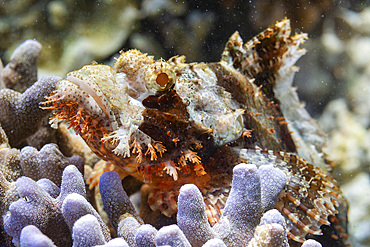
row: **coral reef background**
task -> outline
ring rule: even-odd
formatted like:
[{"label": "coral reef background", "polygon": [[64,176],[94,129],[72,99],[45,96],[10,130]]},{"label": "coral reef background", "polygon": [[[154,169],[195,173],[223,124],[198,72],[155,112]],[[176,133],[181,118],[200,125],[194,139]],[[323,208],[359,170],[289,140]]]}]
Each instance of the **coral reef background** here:
[{"label": "coral reef background", "polygon": [[[70,149],[82,144],[67,134],[66,130],[59,130],[57,135],[51,134],[46,122],[39,121],[42,113],[27,106],[28,102],[41,101],[35,94],[39,91],[53,90],[51,85],[59,77],[41,77],[45,75],[65,76],[65,72],[77,69],[93,60],[102,63],[113,63],[117,51],[135,48],[164,59],[179,54],[185,55],[188,61],[218,61],[225,44],[231,34],[237,29],[246,40],[276,21],[286,17],[291,19],[293,31],[308,33],[309,38],[304,46],[309,52],[298,61],[300,72],[296,74],[295,81],[300,99],[304,101],[309,112],[315,117],[328,136],[327,154],[329,159],[337,163],[334,173],[335,178],[341,182],[343,191],[350,204],[349,219],[355,245],[370,246],[370,110],[370,13],[369,1],[281,1],[245,1],[239,0],[203,1],[147,0],[139,1],[119,0],[83,1],[12,0],[3,2],[0,6],[0,58],[6,67],[1,70],[0,88],[9,88],[16,91],[4,90],[0,95],[1,114],[0,119],[4,131],[12,133],[4,143],[9,143],[11,147],[21,148],[20,152],[9,147],[0,150],[1,161],[18,168],[28,161],[27,156],[39,157],[49,152],[64,160],[52,147],[41,149],[46,143],[56,142],[63,154],[71,156],[77,151],[87,164],[95,163],[96,157],[83,148]],[[35,39],[42,45],[43,49],[37,43],[32,45],[32,49],[14,49],[28,39]],[[37,122],[29,124],[29,128],[10,129],[20,123],[32,121],[26,116],[34,116]],[[22,169],[10,180],[14,181],[22,175],[32,176]],[[31,65],[23,69],[19,65],[25,56]],[[21,149],[29,144],[41,151]],[[54,137],[62,139],[68,139],[69,143],[59,143]],[[37,72],[32,58],[37,59],[39,53]],[[8,108],[14,103],[19,112]],[[79,160],[75,156],[74,161],[78,166]],[[60,186],[61,180],[52,182]]]}]

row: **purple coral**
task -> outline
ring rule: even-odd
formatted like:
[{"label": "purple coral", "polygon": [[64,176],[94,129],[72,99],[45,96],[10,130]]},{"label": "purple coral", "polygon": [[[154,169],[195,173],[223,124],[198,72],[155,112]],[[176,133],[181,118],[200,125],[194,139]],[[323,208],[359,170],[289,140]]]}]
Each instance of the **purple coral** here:
[{"label": "purple coral", "polygon": [[259,167],[257,173],[260,178],[262,211],[265,212],[268,210],[275,208],[277,202],[279,197],[278,196],[286,184],[286,176],[284,172],[277,168],[274,168],[273,165],[266,164]]},{"label": "purple coral", "polygon": [[107,213],[111,223],[117,233],[118,223],[119,225],[120,216],[127,213],[134,217],[142,223],[141,219],[138,215],[135,209],[123,188],[122,183],[120,177],[117,172],[113,171],[107,171],[100,176],[99,188],[102,198],[104,208]]},{"label": "purple coral", "polygon": [[72,236],[73,240],[73,247],[88,247],[92,246],[99,247],[110,247],[108,246],[117,247],[128,247],[134,245],[128,245],[125,240],[121,238],[117,238],[113,239],[106,243],[104,235],[100,224],[98,219],[94,215],[88,214],[83,216],[76,221],[73,226]]},{"label": "purple coral", "polygon": [[[284,244],[287,242],[286,235],[286,225],[284,217],[276,210],[271,210],[262,215],[262,213],[272,207],[273,203],[276,202],[279,195],[286,182],[286,177],[284,173],[270,165],[264,165],[257,169],[256,165],[248,164],[239,164],[234,169],[232,188],[228,198],[220,221],[212,228],[207,221],[203,199],[199,189],[193,185],[184,185],[180,190],[178,201],[178,207],[177,224],[185,235],[192,246],[199,246],[215,244],[216,247],[221,242],[218,240],[210,240],[216,238],[222,239],[222,243],[228,246],[240,246],[247,245],[254,236],[256,227],[261,224],[260,231],[271,233],[270,236],[275,236],[276,241]],[[256,238],[252,241],[257,242]],[[263,241],[268,242],[265,238]]]},{"label": "purple coral", "polygon": [[144,224],[137,229],[135,237],[135,243],[137,247],[154,247],[156,246],[155,241],[155,237],[157,234],[157,230],[152,226],[148,224]]},{"label": "purple coral", "polygon": [[192,246],[201,246],[209,240],[215,237],[215,234],[208,222],[207,215],[206,215],[204,202],[202,194],[196,186],[192,184],[188,184],[181,187],[180,192],[178,199],[178,205],[177,224],[184,233]]},{"label": "purple coral", "polygon": [[100,216],[89,202],[81,195],[76,193],[72,193],[67,196],[63,201],[62,207],[62,211],[65,221],[68,225],[70,230],[74,229],[75,222],[76,222],[81,218],[86,215],[92,215],[98,223],[100,228],[100,231],[103,235],[105,241],[109,241],[111,239],[109,230],[103,221]]},{"label": "purple coral", "polygon": [[303,243],[301,247],[322,247],[322,245],[318,242],[314,240],[308,239],[310,240],[307,240]]},{"label": "purple coral", "polygon": [[137,231],[140,226],[140,224],[135,218],[130,216],[128,217],[123,216],[122,218],[123,218],[119,223],[117,231],[117,235],[120,237],[121,237],[126,240],[126,241],[130,246],[134,246],[135,244],[135,236]]},{"label": "purple coral", "polygon": [[20,237],[20,245],[23,247],[56,247],[52,240],[42,233],[36,226],[32,225],[28,225],[22,229]]},{"label": "purple coral", "polygon": [[21,198],[10,205],[8,213],[4,216],[4,228],[8,235],[13,236],[13,241],[16,245],[20,244],[19,240],[21,231],[26,225],[34,225],[40,229],[45,234],[49,237],[59,246],[67,246],[70,241],[70,235],[68,227],[65,223],[56,199],[52,198],[49,194],[39,187],[32,179],[25,177],[21,177],[16,182],[16,188],[17,192]]},{"label": "purple coral", "polygon": [[285,218],[281,215],[279,211],[275,209],[272,209],[263,214],[263,215],[260,221],[260,225],[271,224],[276,223],[281,225],[285,230],[287,225]]},{"label": "purple coral", "polygon": [[[85,198],[85,186],[81,174],[76,167],[71,165],[64,169],[59,197],[55,199],[48,194],[42,187],[49,191],[56,192],[55,185],[49,180],[45,179],[37,183],[26,177],[22,177],[16,181],[16,188],[21,199],[11,204],[9,211],[4,219],[4,228],[16,244],[32,243],[32,237],[36,236],[46,247],[53,242],[58,246],[67,246],[71,244],[71,232],[74,246],[160,246],[203,246],[213,247],[236,246],[288,246],[287,242],[286,223],[284,217],[275,209],[267,211],[262,215],[265,205],[261,200],[264,193],[271,196],[270,200],[274,201],[280,191],[264,186],[262,181],[270,181],[270,186],[281,186],[282,181],[286,180],[285,176],[280,176],[278,169],[271,166],[263,166],[258,169],[253,165],[240,164],[234,168],[233,185],[223,214],[220,221],[212,229],[207,221],[204,203],[200,191],[195,185],[189,184],[182,187],[179,195],[177,225],[164,226],[158,231],[150,225],[141,225],[141,219],[135,211],[123,189],[117,172],[109,172],[103,176],[100,184],[106,207],[117,223],[117,235],[122,238],[110,239],[108,228],[103,222],[100,216]],[[306,246],[320,246],[316,241],[309,241]],[[123,206],[125,210],[121,210],[117,206]]]},{"label": "purple coral", "polygon": [[22,94],[10,89],[4,89],[0,90],[0,119],[1,125],[5,132],[8,138],[10,146],[14,147],[20,145],[24,139],[35,133],[39,128],[44,117],[50,114],[51,110],[43,110],[39,108],[39,103],[45,101],[45,96],[48,96],[55,88],[55,84],[62,78],[55,76],[44,76],[24,92]]},{"label": "purple coral", "polygon": [[40,151],[34,148],[29,146],[22,148],[20,155],[20,166],[22,169],[24,175],[31,178],[36,181],[42,178],[47,178],[54,182],[56,185],[60,186],[62,178],[63,169],[69,165],[75,165],[82,174],[83,172],[83,159],[79,156],[65,157],[59,150],[56,144],[47,144],[42,147]]},{"label": "purple coral", "polygon": [[155,243],[156,241],[157,246],[164,246],[166,245],[174,247],[191,247],[191,245],[184,234],[177,225],[171,225],[169,226],[165,226],[160,229],[157,234],[155,238]]},{"label": "purple coral", "polygon": [[97,245],[101,245],[105,244],[105,240],[99,223],[95,216],[88,214],[82,217],[75,222],[73,226],[72,236],[73,242],[73,247],[88,247]]},{"label": "purple coral", "polygon": [[[286,179],[285,175],[279,170],[271,166],[263,166],[259,169],[253,165],[242,164],[235,167],[234,172],[233,188],[228,199],[224,213],[223,221],[212,230],[207,220],[203,198],[198,188],[194,185],[184,185],[180,190],[178,201],[178,206],[177,225],[168,226],[161,229],[157,232],[152,229],[151,234],[155,237],[156,245],[187,246],[202,246],[208,241],[218,237],[224,240],[212,240],[209,244],[216,244],[225,243],[229,246],[238,246],[242,243],[247,244],[253,236],[255,228],[260,222],[260,218],[268,203],[261,203],[262,194],[263,195],[272,197],[268,201],[276,201],[281,189],[285,183]],[[109,216],[120,205],[127,209],[119,212],[114,218],[118,222],[119,215],[122,215],[128,211],[132,212],[133,208],[126,194],[124,193],[119,176],[115,171],[103,173],[100,183],[101,192],[104,204]],[[119,221],[118,234],[126,239],[130,245],[139,240],[140,233],[142,236],[140,225],[132,216]],[[271,233],[276,233],[276,229],[281,229],[279,237],[283,243],[286,239],[286,229],[285,220],[277,210],[265,213],[262,223],[267,224]],[[270,224],[275,224],[271,230]],[[241,234],[242,230],[247,236]],[[154,245],[153,241],[148,243]],[[223,228],[226,224],[227,228]],[[118,188],[117,190],[111,188]]]},{"label": "purple coral", "polygon": [[62,176],[62,180],[61,185],[60,194],[57,199],[61,204],[65,198],[70,194],[75,193],[80,195],[84,197],[86,196],[86,192],[85,185],[82,175],[77,168],[73,165],[68,165],[64,170]]},{"label": "purple coral", "polygon": [[[198,188],[191,184],[184,185],[180,190],[178,201],[177,225],[163,227],[157,232],[153,227],[141,226],[134,217],[127,217],[119,222],[119,216],[126,214],[130,216],[134,209],[122,187],[119,175],[113,171],[102,174],[100,185],[104,205],[112,221],[118,224],[118,235],[122,237],[131,245],[146,246],[139,242],[143,241],[148,246],[162,245],[179,246],[202,246],[206,244],[210,246],[237,246],[246,245],[251,241],[256,244],[267,243],[271,246],[278,243],[281,247],[287,244],[286,231],[286,225],[284,217],[276,210],[272,210],[262,213],[267,210],[275,203],[286,181],[285,174],[271,165],[265,165],[257,169],[256,165],[246,164],[240,164],[234,168],[233,185],[221,220],[212,229],[207,220],[203,198]],[[145,240],[141,238],[145,234],[153,236]],[[263,239],[264,234],[269,237]],[[124,211],[118,207],[125,208]]]},{"label": "purple coral", "polygon": [[233,170],[233,178],[232,187],[221,218],[214,228],[216,232],[228,246],[237,246],[246,245],[253,236],[254,229],[258,225],[260,217],[262,216],[261,199],[261,193],[260,178],[257,172],[257,168],[255,165],[247,164],[238,164]]},{"label": "purple coral", "polygon": [[111,240],[107,243],[103,245],[100,245],[94,247],[129,247],[129,246],[125,240],[121,238],[115,238]]},{"label": "purple coral", "polygon": [[60,188],[54,183],[51,180],[44,178],[42,179],[41,179],[36,182],[38,186],[48,193],[51,197],[56,198],[59,196],[60,192]]},{"label": "purple coral", "polygon": [[40,43],[34,40],[27,40],[24,42],[15,49],[10,58],[10,61],[5,67],[1,73],[1,78],[6,87],[13,89],[17,91],[22,92],[27,88],[33,84],[37,79],[37,61],[42,47]]},{"label": "purple coral", "polygon": [[49,237],[57,246],[68,246],[70,243],[70,232],[67,224],[64,219],[61,206],[63,201],[69,194],[76,193],[85,195],[85,185],[81,174],[75,166],[71,165],[66,167],[63,173],[60,194],[56,199],[53,198],[34,181],[27,177],[21,177],[16,182],[16,191],[21,198],[11,204],[7,213],[4,218],[4,230],[13,238],[13,242],[19,245],[21,230],[28,225],[35,225],[41,232]]},{"label": "purple coral", "polygon": [[202,247],[226,247],[225,243],[220,239],[216,238],[214,239],[212,239],[206,242]]}]

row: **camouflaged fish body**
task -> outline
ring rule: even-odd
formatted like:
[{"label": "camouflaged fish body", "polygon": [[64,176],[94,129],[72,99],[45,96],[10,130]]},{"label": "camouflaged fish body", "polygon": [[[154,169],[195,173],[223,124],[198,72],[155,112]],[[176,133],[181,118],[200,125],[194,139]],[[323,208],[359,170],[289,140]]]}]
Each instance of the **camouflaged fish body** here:
[{"label": "camouflaged fish body", "polygon": [[[290,238],[302,242],[306,233],[321,234],[320,225],[329,224],[327,217],[338,213],[337,208],[343,199],[335,181],[316,166],[324,167],[325,161],[321,151],[323,136],[299,102],[290,85],[295,71],[294,63],[305,51],[299,48],[306,36],[302,34],[291,36],[289,21],[284,19],[244,44],[238,33],[233,34],[225,48],[220,63],[186,63],[183,56],[173,57],[167,61],[154,59],[136,50],[123,51],[113,67],[97,64],[87,65],[80,69],[69,73],[66,78],[58,83],[58,90],[48,98],[45,108],[58,109],[51,121],[55,126],[59,121],[67,121],[97,155],[122,170],[121,175],[131,175],[152,186],[148,201],[153,210],[159,210],[166,216],[173,216],[177,210],[176,202],[179,188],[186,183],[196,184],[204,195],[209,222],[213,225],[219,218],[231,186],[232,168],[240,162],[259,163],[271,163],[283,170],[288,176],[287,184],[276,206],[287,217]],[[303,135],[305,128],[310,130],[309,135]],[[312,127],[303,127],[298,123],[303,123]],[[304,161],[317,162],[317,166]],[[274,150],[267,152],[252,150]]]}]

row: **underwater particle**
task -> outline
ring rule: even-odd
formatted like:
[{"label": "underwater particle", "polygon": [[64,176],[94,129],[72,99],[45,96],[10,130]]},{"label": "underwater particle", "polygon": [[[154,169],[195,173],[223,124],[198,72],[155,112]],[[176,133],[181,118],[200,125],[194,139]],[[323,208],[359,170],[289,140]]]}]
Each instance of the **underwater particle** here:
[{"label": "underwater particle", "polygon": [[15,49],[10,58],[10,62],[5,66],[0,75],[6,87],[7,88],[12,89],[21,93],[23,92],[35,82],[37,81],[37,62],[42,46],[38,41],[34,40],[27,40],[24,42]]},{"label": "underwater particle", "polygon": [[28,225],[22,229],[20,237],[20,246],[25,247],[56,247],[56,246],[51,239],[42,233],[36,226],[32,225]]}]

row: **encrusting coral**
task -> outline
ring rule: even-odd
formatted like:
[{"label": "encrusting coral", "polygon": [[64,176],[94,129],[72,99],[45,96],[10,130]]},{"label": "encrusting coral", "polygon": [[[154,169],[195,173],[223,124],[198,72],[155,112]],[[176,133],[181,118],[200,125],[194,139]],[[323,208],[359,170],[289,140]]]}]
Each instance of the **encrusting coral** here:
[{"label": "encrusting coral", "polygon": [[8,141],[9,142],[5,132],[1,126],[0,124],[0,148],[9,147]]},{"label": "encrusting coral", "polygon": [[6,180],[10,182],[15,181],[21,176],[23,175],[22,172],[21,168],[19,164],[20,160],[20,150],[19,150],[15,148],[5,147],[1,149],[0,150],[0,173],[2,173]]}]

